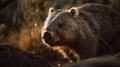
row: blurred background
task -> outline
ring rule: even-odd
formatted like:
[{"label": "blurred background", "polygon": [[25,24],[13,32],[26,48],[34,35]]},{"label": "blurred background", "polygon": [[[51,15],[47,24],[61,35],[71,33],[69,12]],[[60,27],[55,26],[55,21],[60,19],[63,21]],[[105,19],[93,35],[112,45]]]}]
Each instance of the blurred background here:
[{"label": "blurred background", "polygon": [[53,7],[57,9],[67,9],[75,6],[79,6],[86,3],[100,3],[105,5],[113,9],[119,13],[120,13],[120,0],[0,0],[0,43],[8,43],[13,45],[11,46],[14,46],[25,51],[32,52],[34,53],[34,51],[40,51],[37,48],[38,46],[43,45],[41,41],[41,29],[44,21],[47,16],[47,13],[50,7]]}]

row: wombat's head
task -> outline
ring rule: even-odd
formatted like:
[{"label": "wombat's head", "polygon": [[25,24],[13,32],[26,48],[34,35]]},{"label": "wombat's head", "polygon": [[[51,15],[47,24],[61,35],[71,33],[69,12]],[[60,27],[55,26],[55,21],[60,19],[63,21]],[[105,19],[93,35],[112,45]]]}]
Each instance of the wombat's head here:
[{"label": "wombat's head", "polygon": [[77,8],[72,8],[69,10],[57,10],[53,8],[50,8],[49,11],[48,16],[44,23],[44,25],[42,29],[42,38],[43,42],[48,44],[52,46],[54,46],[66,43],[69,44],[67,43],[72,43],[76,41],[77,41],[78,36],[77,33],[79,29],[78,28],[78,24],[79,24],[75,18],[77,17],[79,12]]}]

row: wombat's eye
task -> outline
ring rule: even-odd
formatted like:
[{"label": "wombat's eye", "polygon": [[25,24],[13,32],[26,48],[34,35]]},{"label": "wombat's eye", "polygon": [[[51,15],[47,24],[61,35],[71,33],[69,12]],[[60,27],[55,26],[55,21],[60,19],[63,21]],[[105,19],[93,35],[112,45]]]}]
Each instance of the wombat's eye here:
[{"label": "wombat's eye", "polygon": [[62,22],[61,24],[60,22],[58,25],[59,28],[62,28],[63,26]]}]

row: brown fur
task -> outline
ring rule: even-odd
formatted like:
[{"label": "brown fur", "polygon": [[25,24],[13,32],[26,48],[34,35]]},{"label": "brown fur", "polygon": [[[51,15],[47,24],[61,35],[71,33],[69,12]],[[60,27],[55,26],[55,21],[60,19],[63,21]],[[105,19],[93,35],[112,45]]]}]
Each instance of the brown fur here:
[{"label": "brown fur", "polygon": [[44,45],[40,45],[35,48],[35,54],[40,55],[38,56],[43,56],[41,57],[48,61],[51,65],[56,67],[64,64],[70,62],[75,62],[79,61],[80,58],[78,54],[71,50],[71,49],[64,46],[61,46],[57,47],[59,46],[49,47],[47,46],[43,44]]},{"label": "brown fur", "polygon": [[[92,57],[99,56],[106,54],[111,54],[116,53],[120,51],[120,45],[119,47],[120,41],[120,21],[120,16],[113,10],[109,8],[99,4],[86,4],[79,7],[75,7],[70,9],[71,10],[58,10],[52,9],[50,10],[47,18],[44,24],[42,31],[42,36],[43,42],[47,44],[47,45],[54,46],[65,46],[69,47],[79,55],[80,55],[81,59],[84,59]],[[45,37],[45,32],[47,32],[50,34],[48,40],[44,41],[46,40],[44,39],[48,37]]]},{"label": "brown fur", "polygon": [[63,54],[64,57],[68,57],[71,61],[72,62],[76,62],[80,60],[80,56],[73,50],[68,47],[62,46],[54,46],[53,49],[58,51],[59,53]]}]

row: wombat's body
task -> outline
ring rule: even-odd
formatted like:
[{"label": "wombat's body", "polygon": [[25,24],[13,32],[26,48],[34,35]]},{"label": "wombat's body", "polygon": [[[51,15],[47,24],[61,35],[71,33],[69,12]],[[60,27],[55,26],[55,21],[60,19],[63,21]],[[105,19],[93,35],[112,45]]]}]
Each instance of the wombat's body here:
[{"label": "wombat's body", "polygon": [[50,10],[47,18],[44,24],[42,31],[42,38],[45,43],[51,46],[66,46],[73,50],[80,55],[81,59],[84,59],[96,56],[99,56],[107,54],[111,54],[116,53],[120,51],[120,16],[113,10],[102,5],[96,4],[85,4],[85,5],[78,7],[71,8],[70,10],[56,10],[52,8]]}]

